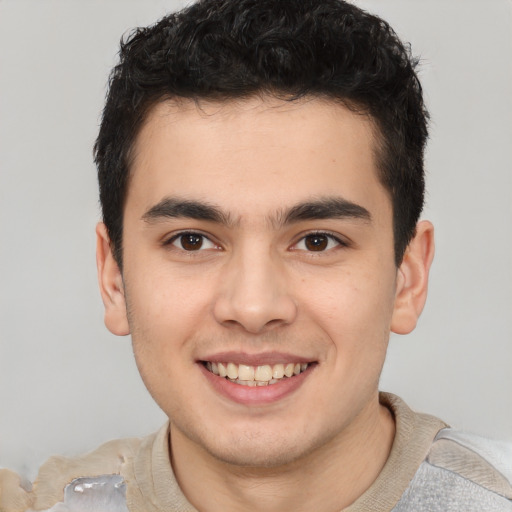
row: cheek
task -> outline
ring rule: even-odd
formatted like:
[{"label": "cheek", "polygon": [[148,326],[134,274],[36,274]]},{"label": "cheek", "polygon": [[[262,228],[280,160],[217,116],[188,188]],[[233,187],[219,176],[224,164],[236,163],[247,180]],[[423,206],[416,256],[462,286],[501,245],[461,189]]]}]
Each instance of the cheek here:
[{"label": "cheek", "polygon": [[338,278],[323,282],[321,286],[317,288],[313,286],[305,287],[310,298],[310,302],[316,305],[328,316],[334,318],[344,317],[355,318],[362,316],[374,317],[389,314],[394,298],[394,289],[390,282],[385,282],[373,273],[350,273],[342,271],[343,275]]},{"label": "cheek", "polygon": [[170,398],[182,396],[186,391],[183,387],[187,381],[185,376],[195,363],[192,353],[194,336],[204,311],[204,294],[194,286],[189,286],[185,283],[175,279],[166,279],[164,274],[158,272],[157,277],[145,275],[135,283],[127,279],[126,291],[128,308],[128,317],[131,330],[134,355],[140,374],[148,390],[160,407],[169,414],[180,404]]},{"label": "cheek", "polygon": [[[156,265],[149,263],[142,269],[131,273],[127,271],[127,277],[125,287],[127,293],[128,315],[135,328],[143,328],[156,334],[161,329],[167,330],[166,337],[176,338],[181,330],[185,330],[199,318],[208,308],[208,303],[211,295],[207,280],[200,278],[200,273],[182,272],[173,270],[170,266],[165,264]],[[130,280],[130,274],[138,277]]]},{"label": "cheek", "polygon": [[380,346],[385,346],[387,342],[394,301],[394,285],[393,272],[384,272],[381,266],[366,266],[362,272],[355,269],[341,269],[335,274],[337,278],[323,281],[321,286],[313,286],[309,283],[304,283],[303,292],[307,298],[302,301],[313,321],[324,329],[335,345],[344,344],[344,350],[357,352],[369,349],[374,350]]}]

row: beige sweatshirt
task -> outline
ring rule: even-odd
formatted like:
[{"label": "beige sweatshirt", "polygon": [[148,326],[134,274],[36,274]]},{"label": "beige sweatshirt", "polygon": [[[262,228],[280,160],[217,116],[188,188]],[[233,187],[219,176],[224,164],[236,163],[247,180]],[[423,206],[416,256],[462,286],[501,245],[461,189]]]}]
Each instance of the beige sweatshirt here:
[{"label": "beige sweatshirt", "polygon": [[[344,512],[365,512],[446,511],[450,510],[473,511],[512,511],[512,486],[505,475],[512,472],[512,447],[454,431],[436,417],[413,412],[402,400],[393,395],[381,393],[381,402],[392,410],[396,423],[396,434],[390,455],[381,473],[368,490]],[[159,431],[143,439],[127,439],[108,442],[93,452],[77,458],[51,457],[41,468],[33,486],[24,482],[14,472],[0,469],[0,512],[39,511],[64,512],[127,512],[197,512],[182,493],[175,479],[169,457],[168,424]]]}]

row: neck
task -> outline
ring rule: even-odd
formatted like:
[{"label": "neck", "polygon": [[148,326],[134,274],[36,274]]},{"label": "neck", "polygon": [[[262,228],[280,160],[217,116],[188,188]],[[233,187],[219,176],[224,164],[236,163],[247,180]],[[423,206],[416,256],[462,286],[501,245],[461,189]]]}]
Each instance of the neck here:
[{"label": "neck", "polygon": [[297,512],[314,510],[339,511],[352,503],[368,489],[380,473],[390,453],[395,431],[394,419],[388,409],[380,405],[377,400],[370,404],[348,428],[334,436],[329,442],[289,464],[271,468],[233,466],[217,459],[185,436],[171,424],[172,465],[178,482],[187,499],[201,512],[214,512],[221,510],[228,512],[275,512],[285,510],[293,510]]}]

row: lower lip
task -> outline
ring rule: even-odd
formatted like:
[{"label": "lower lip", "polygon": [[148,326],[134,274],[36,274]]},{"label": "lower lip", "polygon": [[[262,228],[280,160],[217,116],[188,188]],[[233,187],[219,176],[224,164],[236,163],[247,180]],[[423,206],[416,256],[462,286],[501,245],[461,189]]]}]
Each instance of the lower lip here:
[{"label": "lower lip", "polygon": [[247,386],[234,383],[223,377],[218,376],[207,370],[202,363],[198,363],[201,370],[215,390],[232,401],[245,405],[256,405],[269,404],[280,400],[298,389],[309,375],[313,366],[309,366],[304,372],[289,378],[284,378],[276,383],[263,386]]}]

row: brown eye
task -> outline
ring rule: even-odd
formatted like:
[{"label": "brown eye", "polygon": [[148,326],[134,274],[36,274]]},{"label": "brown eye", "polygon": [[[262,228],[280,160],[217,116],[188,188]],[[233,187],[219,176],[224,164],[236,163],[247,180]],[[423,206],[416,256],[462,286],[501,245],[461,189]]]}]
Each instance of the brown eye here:
[{"label": "brown eye", "polygon": [[328,246],[329,242],[329,238],[327,235],[319,234],[313,234],[307,235],[304,239],[304,243],[307,250],[312,251],[324,251]]},{"label": "brown eye", "polygon": [[194,232],[182,232],[174,236],[169,240],[163,243],[164,245],[173,247],[178,250],[189,252],[201,252],[207,250],[220,250],[221,248],[206,236],[198,232]]},{"label": "brown eye", "polygon": [[203,245],[203,241],[204,237],[197,234],[190,233],[188,234],[184,234],[179,237],[179,242],[182,248],[187,251],[195,251],[200,249]]}]

